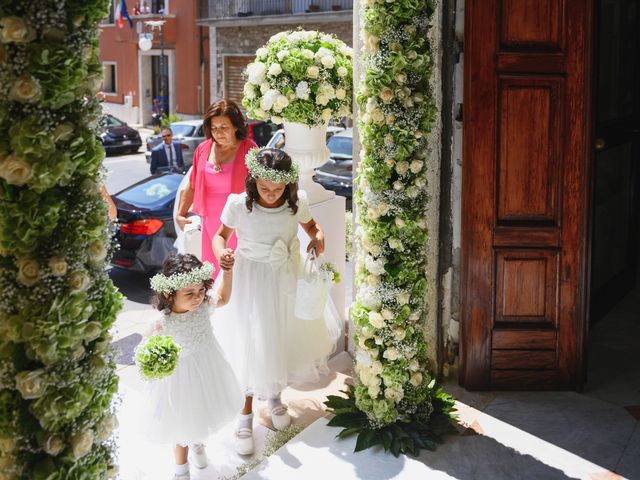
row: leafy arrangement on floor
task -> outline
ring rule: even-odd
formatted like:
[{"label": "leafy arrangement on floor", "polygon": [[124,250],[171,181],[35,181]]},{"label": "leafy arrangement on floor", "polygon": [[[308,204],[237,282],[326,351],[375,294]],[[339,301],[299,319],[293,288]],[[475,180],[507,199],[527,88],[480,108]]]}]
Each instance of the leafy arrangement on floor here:
[{"label": "leafy arrangement on floor", "polygon": [[106,205],[101,194],[103,149],[96,138],[95,127],[102,111],[95,94],[102,78],[98,50],[98,22],[109,14],[110,0],[0,0],[0,292],[0,479],[94,480],[117,476],[111,432],[117,426],[112,401],[118,385],[109,332],[122,300],[104,270],[110,239]]},{"label": "leafy arrangement on floor", "polygon": [[336,415],[328,425],[343,427],[339,437],[357,434],[356,451],[378,444],[397,456],[401,453],[417,454],[421,448],[433,449],[442,435],[452,430],[454,399],[438,388],[429,370],[427,347],[423,331],[425,319],[426,267],[425,247],[428,233],[425,215],[427,200],[426,190],[427,178],[426,160],[429,147],[426,139],[437,114],[430,90],[429,80],[433,69],[428,38],[429,23],[435,7],[434,0],[365,0],[362,6],[363,74],[356,97],[360,112],[358,121],[362,147],[355,198],[358,214],[356,270],[356,300],[352,308],[356,343],[355,386],[348,389],[347,398],[331,395],[326,404]]}]

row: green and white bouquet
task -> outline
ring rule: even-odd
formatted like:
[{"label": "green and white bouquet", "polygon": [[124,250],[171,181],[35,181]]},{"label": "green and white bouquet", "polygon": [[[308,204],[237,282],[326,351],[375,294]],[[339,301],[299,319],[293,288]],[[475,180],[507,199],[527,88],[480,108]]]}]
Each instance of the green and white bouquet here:
[{"label": "green and white bouquet", "polygon": [[173,373],[178,363],[181,347],[173,341],[173,337],[166,335],[156,335],[148,338],[146,342],[137,349],[134,358],[136,364],[142,377],[147,380],[158,380],[167,377]]},{"label": "green and white bouquet", "polygon": [[339,283],[341,281],[341,277],[334,264],[330,262],[324,262],[319,266],[319,270],[320,274],[332,283],[335,284]]},{"label": "green and white bouquet", "polygon": [[266,45],[257,50],[255,61],[247,66],[245,73],[246,80],[242,104],[247,108],[248,117],[269,120],[277,124],[288,122],[316,126],[327,123],[332,119],[339,119],[352,114],[352,49],[333,35],[312,31],[297,30],[278,33],[270,38]]}]

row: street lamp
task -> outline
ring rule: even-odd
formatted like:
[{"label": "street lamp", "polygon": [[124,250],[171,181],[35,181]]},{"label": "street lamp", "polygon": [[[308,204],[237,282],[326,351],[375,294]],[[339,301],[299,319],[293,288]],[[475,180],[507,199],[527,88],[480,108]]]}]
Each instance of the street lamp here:
[{"label": "street lamp", "polygon": [[149,20],[144,22],[147,26],[151,28],[151,32],[144,33],[140,33],[138,42],[139,48],[143,51],[151,50],[153,37],[153,32],[156,28],[159,29],[159,40],[161,53],[160,58],[160,89],[162,101],[161,109],[166,114],[168,114],[168,95],[165,76],[164,47],[164,43],[163,26],[166,21],[160,13],[161,20]]}]

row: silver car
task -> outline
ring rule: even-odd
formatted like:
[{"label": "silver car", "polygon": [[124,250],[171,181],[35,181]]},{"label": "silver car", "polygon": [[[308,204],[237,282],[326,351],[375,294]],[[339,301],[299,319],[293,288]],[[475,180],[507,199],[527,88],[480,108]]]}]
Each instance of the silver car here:
[{"label": "silver car", "polygon": [[[170,127],[173,133],[173,140],[180,143],[182,150],[184,163],[186,168],[192,166],[193,156],[196,147],[205,139],[202,125],[204,121],[200,120],[188,120],[171,123]],[[151,150],[156,146],[161,143],[162,139],[160,134],[149,136],[146,142],[146,147],[145,156],[147,163],[150,163],[151,157]]]}]

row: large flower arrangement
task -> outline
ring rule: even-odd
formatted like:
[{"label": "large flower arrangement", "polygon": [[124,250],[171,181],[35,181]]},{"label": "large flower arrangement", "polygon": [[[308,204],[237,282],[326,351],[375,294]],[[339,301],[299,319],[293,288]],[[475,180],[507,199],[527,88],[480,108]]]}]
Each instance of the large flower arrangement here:
[{"label": "large flower arrangement", "polygon": [[311,126],[325,124],[332,119],[339,119],[352,114],[352,50],[333,35],[312,31],[297,30],[279,33],[270,38],[265,46],[257,50],[255,61],[247,66],[243,102],[250,117],[272,121],[277,124],[285,122],[299,123]]},{"label": "large flower arrangement", "polygon": [[116,474],[111,433],[116,424],[111,401],[118,385],[108,331],[122,302],[103,267],[108,253],[109,235],[105,204],[100,192],[103,151],[93,130],[102,109],[94,96],[102,75],[98,54],[97,23],[108,14],[110,0],[0,0],[0,292],[0,479],[39,479],[56,480],[103,479]]},{"label": "large flower arrangement", "polygon": [[438,437],[451,428],[453,399],[437,388],[430,372],[423,329],[425,320],[426,264],[425,247],[428,233],[425,214],[427,205],[426,187],[427,181],[426,158],[429,147],[426,137],[435,120],[436,112],[429,85],[432,66],[427,38],[430,18],[434,9],[434,0],[365,0],[363,4],[363,75],[356,99],[360,108],[359,125],[362,148],[355,200],[358,210],[356,274],[357,296],[352,309],[356,343],[355,386],[349,389],[347,398],[332,396],[326,404],[337,414],[329,424],[343,427],[342,436],[358,433],[356,451],[378,443],[397,456],[400,452],[416,454],[420,448],[433,448]]}]

